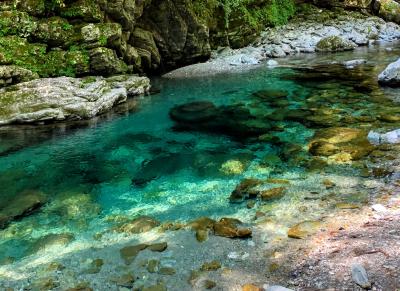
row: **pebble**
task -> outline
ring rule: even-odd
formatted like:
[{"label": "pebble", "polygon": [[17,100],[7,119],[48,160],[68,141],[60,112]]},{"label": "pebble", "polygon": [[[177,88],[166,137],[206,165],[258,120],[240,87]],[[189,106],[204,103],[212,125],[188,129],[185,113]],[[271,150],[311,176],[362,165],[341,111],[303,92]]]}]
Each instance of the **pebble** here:
[{"label": "pebble", "polygon": [[353,281],[358,285],[361,287],[366,289],[371,287],[371,283],[369,281],[366,270],[365,269],[362,265],[358,264],[353,264],[351,268],[352,276]]},{"label": "pebble", "polygon": [[292,291],[294,290],[290,289],[277,285],[273,285],[275,286],[270,286],[266,288],[263,288],[267,291]]},{"label": "pebble", "polygon": [[375,204],[371,206],[372,210],[373,210],[379,213],[379,212],[383,213],[381,212],[387,212],[387,211],[386,207],[381,204]]},{"label": "pebble", "polygon": [[268,60],[267,62],[267,66],[270,67],[275,67],[279,65],[279,63],[277,61],[273,60]]},{"label": "pebble", "polygon": [[230,259],[238,259],[239,258],[239,254],[236,252],[230,252],[227,257]]}]

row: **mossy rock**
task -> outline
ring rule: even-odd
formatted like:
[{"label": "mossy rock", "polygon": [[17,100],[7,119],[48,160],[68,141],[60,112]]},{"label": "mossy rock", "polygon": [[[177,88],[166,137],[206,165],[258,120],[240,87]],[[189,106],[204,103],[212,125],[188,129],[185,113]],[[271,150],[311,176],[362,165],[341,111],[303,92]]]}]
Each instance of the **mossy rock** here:
[{"label": "mossy rock", "polygon": [[97,2],[98,1],[92,0],[79,0],[71,3],[66,3],[64,7],[61,7],[59,12],[62,17],[70,19],[80,19],[86,22],[101,22],[104,18],[104,14]]},{"label": "mossy rock", "polygon": [[17,10],[19,10],[27,13],[34,16],[45,16],[46,10],[46,0],[25,0],[21,1],[13,0],[14,4]]},{"label": "mossy rock", "polygon": [[0,65],[16,65],[29,70],[35,73],[38,73],[40,77],[69,76],[81,75],[89,72],[89,57],[87,52],[78,50],[74,51],[66,51],[56,50],[47,52],[47,45],[41,44],[29,43],[26,39],[13,36],[8,36],[6,37],[0,37]]},{"label": "mossy rock", "polygon": [[353,42],[343,38],[339,36],[331,36],[324,38],[319,41],[316,46],[316,50],[322,52],[335,52],[353,50],[356,46]]},{"label": "mossy rock", "polygon": [[91,23],[91,24],[86,25],[81,28],[81,35],[84,46],[88,48],[93,48],[107,46],[115,48],[119,48],[121,46],[122,28],[119,23],[107,23],[95,24]]},{"label": "mossy rock", "polygon": [[381,0],[380,3],[379,16],[380,16],[386,20],[398,23],[400,23],[400,3],[397,2],[393,0]]},{"label": "mossy rock", "polygon": [[113,75],[117,74],[126,73],[129,69],[127,65],[121,60],[117,56],[115,52],[111,49],[103,47],[99,47],[91,50],[90,53],[90,71],[97,74],[104,75]]},{"label": "mossy rock", "polygon": [[51,17],[42,19],[38,23],[37,30],[33,34],[33,38],[37,41],[48,44],[51,47],[60,47],[67,48],[80,40],[80,33],[76,33],[74,26],[70,24],[67,20],[60,17]]},{"label": "mossy rock", "polygon": [[27,37],[36,31],[37,27],[37,23],[31,16],[26,13],[13,10],[14,11],[0,11],[0,36],[13,35],[17,35],[21,37]]}]

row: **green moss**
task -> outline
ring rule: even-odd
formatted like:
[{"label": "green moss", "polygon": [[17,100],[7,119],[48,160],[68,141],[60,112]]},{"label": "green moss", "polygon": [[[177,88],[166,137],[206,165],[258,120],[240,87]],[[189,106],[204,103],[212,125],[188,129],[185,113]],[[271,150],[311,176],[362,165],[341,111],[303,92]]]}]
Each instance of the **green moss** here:
[{"label": "green moss", "polygon": [[100,22],[103,18],[103,14],[99,6],[95,0],[80,0],[70,3],[66,3],[60,9],[60,16],[67,18],[78,18],[88,22]]},{"label": "green moss", "polygon": [[13,35],[17,35],[22,37],[26,37],[31,35],[37,28],[37,24],[30,15],[24,12],[14,11],[2,11],[0,14],[0,36]]},{"label": "green moss", "polygon": [[[211,37],[217,39],[217,45],[230,45],[234,47],[244,46],[253,40],[258,33],[266,26],[276,26],[286,24],[290,17],[292,17],[296,11],[295,0],[213,0],[209,1],[205,0],[194,0],[192,6],[194,13],[206,24],[210,27],[210,31]],[[229,43],[220,43],[226,41]]]},{"label": "green moss", "polygon": [[40,77],[70,76],[74,76],[89,73],[89,57],[87,52],[82,50],[72,51],[64,51],[60,50],[47,52],[47,48],[46,45],[40,44],[34,44],[28,43],[25,39],[14,36],[9,36],[5,37],[0,37],[0,64],[13,64],[30,70],[33,72],[38,73]]},{"label": "green moss", "polygon": [[255,27],[268,25],[273,26],[282,25],[287,23],[288,19],[293,16],[296,10],[295,2],[292,0],[270,0],[266,1],[250,0],[195,0],[193,3],[193,9],[197,16],[208,21],[215,16],[215,10],[222,7],[224,14],[226,27],[228,27],[232,19],[232,15],[239,14],[243,15],[243,20],[249,25],[255,28]]}]

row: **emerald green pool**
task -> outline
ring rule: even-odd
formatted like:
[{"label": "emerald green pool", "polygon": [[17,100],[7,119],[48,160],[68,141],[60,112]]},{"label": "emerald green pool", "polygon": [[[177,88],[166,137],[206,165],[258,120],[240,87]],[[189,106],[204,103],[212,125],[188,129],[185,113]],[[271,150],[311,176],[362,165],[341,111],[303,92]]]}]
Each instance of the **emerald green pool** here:
[{"label": "emerald green pool", "polygon": [[[388,130],[400,127],[400,122],[389,122],[376,116],[400,114],[394,101],[398,92],[369,85],[384,66],[395,59],[400,49],[387,52],[383,46],[373,49],[334,55],[337,62],[361,58],[366,58],[367,64],[351,69],[338,65],[332,65],[333,55],[325,55],[293,58],[283,61],[285,67],[270,69],[263,65],[243,73],[225,74],[207,78],[180,80],[154,79],[153,86],[160,89],[160,93],[142,97],[121,106],[109,114],[89,122],[71,122],[57,125],[15,126],[0,129],[0,213],[6,211],[8,205],[30,193],[41,193],[47,202],[31,214],[11,221],[0,233],[0,262],[10,257],[17,260],[30,254],[37,239],[51,233],[71,233],[76,240],[90,241],[98,233],[113,227],[125,219],[141,215],[149,215],[161,221],[186,221],[203,216],[215,217],[232,216],[251,222],[255,210],[247,209],[246,203],[230,203],[229,196],[238,183],[245,178],[275,178],[293,180],[297,188],[282,199],[263,205],[263,209],[279,219],[291,221],[290,212],[295,216],[299,207],[311,200],[303,199],[321,180],[322,175],[343,176],[348,183],[360,176],[365,157],[360,161],[344,163],[331,162],[322,167],[315,166],[316,157],[308,153],[308,143],[316,131],[332,127],[346,127],[366,129]],[[208,128],[179,130],[169,114],[175,106],[196,101],[210,101],[218,108],[225,106],[244,109],[255,119],[246,123],[247,128],[257,128],[262,134],[243,135],[221,130],[214,132]],[[359,190],[356,195],[345,199],[338,194],[337,201],[364,203],[368,195]],[[266,100],[262,94],[284,91],[286,96]],[[306,120],[298,111],[317,112],[312,119]],[[226,122],[236,126],[236,115],[225,114]],[[325,209],[316,207],[309,217],[318,216]],[[361,81],[366,81],[365,86],[359,86]],[[293,69],[300,66],[306,69]]]}]

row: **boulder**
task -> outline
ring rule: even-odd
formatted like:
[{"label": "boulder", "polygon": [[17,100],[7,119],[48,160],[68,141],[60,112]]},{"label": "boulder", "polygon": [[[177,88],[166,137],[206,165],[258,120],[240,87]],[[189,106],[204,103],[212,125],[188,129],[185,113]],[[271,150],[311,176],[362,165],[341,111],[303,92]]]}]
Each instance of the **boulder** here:
[{"label": "boulder", "polygon": [[340,127],[333,127],[331,128],[318,130],[309,144],[309,151],[312,155],[328,157],[338,155],[347,155],[349,160],[357,160],[369,154],[375,147],[368,140],[366,131],[360,129]]},{"label": "boulder", "polygon": [[105,112],[112,108],[113,106],[126,101],[129,96],[146,93],[150,87],[149,78],[130,75],[124,76],[117,76],[109,78],[97,77],[90,77],[81,79],[77,78],[64,77],[54,78],[44,78],[18,84],[11,87],[0,89],[0,125],[15,123],[28,123],[48,121],[56,121],[68,119],[88,119]]},{"label": "boulder", "polygon": [[255,198],[259,195],[260,191],[256,190],[255,188],[263,183],[263,181],[258,179],[253,179],[249,178],[241,181],[239,185],[237,185],[233,192],[231,194],[229,199],[231,203],[238,203],[242,202],[247,199]]},{"label": "boulder", "polygon": [[40,251],[47,251],[47,250],[56,246],[65,246],[72,242],[75,238],[73,234],[71,233],[52,233],[39,238],[30,246],[27,252],[27,254],[33,254]]},{"label": "boulder", "polygon": [[147,232],[156,227],[160,225],[160,222],[148,216],[141,216],[137,218],[136,218],[129,222],[124,224],[116,229],[117,232],[122,232],[132,234]]},{"label": "boulder", "polygon": [[0,204],[0,229],[4,229],[8,226],[10,222],[30,215],[38,210],[47,202],[47,198],[42,192],[34,191],[30,191],[21,193],[10,201],[6,202],[2,207]]},{"label": "boulder", "polygon": [[378,81],[381,85],[392,86],[396,87],[400,86],[400,59],[398,59],[398,60],[388,65],[385,69],[378,77]]},{"label": "boulder", "polygon": [[339,36],[329,36],[322,39],[318,42],[316,46],[316,50],[322,52],[333,52],[344,51],[353,50],[356,46],[353,42],[343,38]]},{"label": "boulder", "polygon": [[10,65],[3,65],[5,66],[0,66],[0,87],[6,86],[23,82],[26,82],[35,79],[39,78],[38,74],[34,73],[31,71],[27,69],[22,68],[18,66]]},{"label": "boulder", "polygon": [[126,73],[128,69],[127,65],[121,60],[117,56],[115,51],[111,49],[103,47],[93,49],[89,52],[90,58],[90,69],[92,73],[102,75],[106,75],[106,76],[119,74]]},{"label": "boulder", "polygon": [[321,225],[321,222],[317,221],[305,221],[292,226],[288,231],[288,237],[298,239],[303,239],[312,234],[316,232],[317,232]]},{"label": "boulder", "polygon": [[251,237],[252,235],[252,230],[249,228],[241,227],[242,222],[241,221],[237,219],[227,218],[222,218],[220,221],[215,223],[214,226],[214,234],[218,236],[226,237],[231,238],[242,238]]},{"label": "boulder", "polygon": [[387,21],[390,22],[400,23],[400,3],[394,0],[379,0],[375,1],[375,10],[377,10],[378,15]]}]

